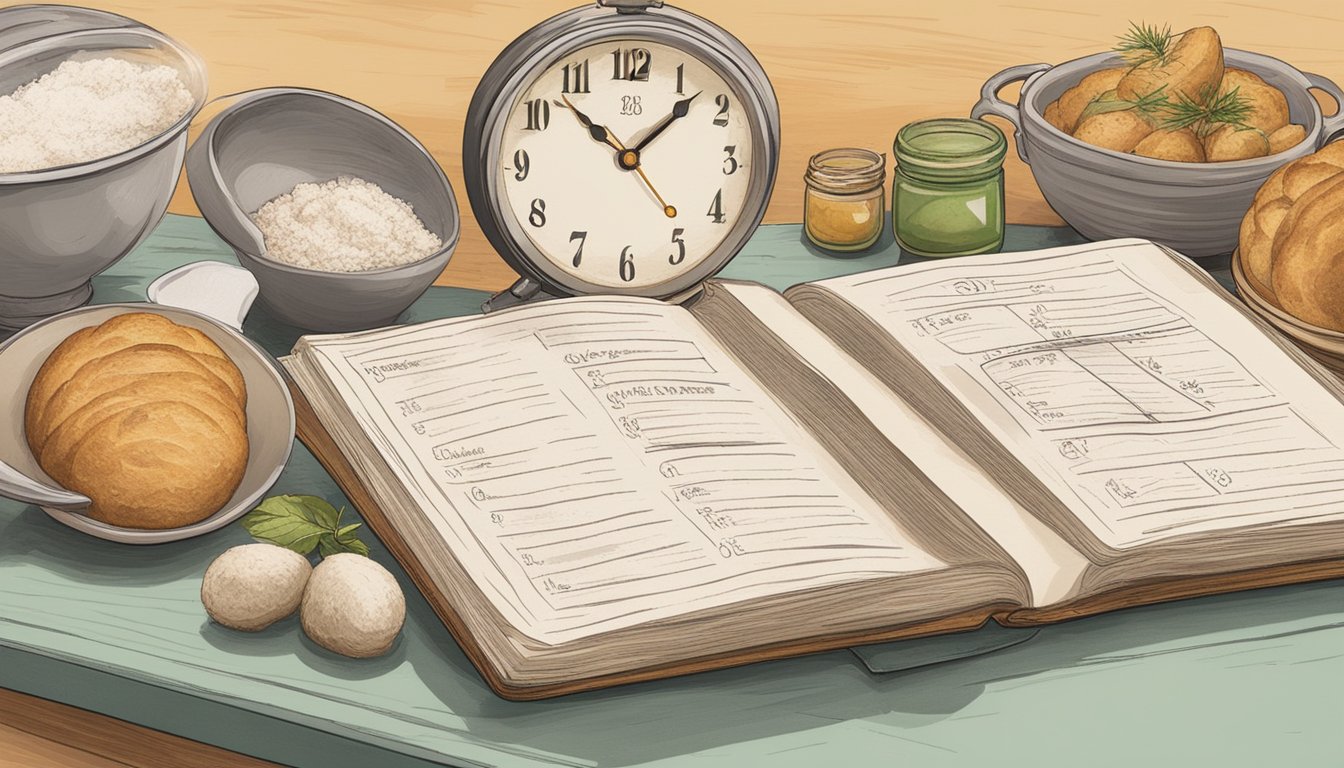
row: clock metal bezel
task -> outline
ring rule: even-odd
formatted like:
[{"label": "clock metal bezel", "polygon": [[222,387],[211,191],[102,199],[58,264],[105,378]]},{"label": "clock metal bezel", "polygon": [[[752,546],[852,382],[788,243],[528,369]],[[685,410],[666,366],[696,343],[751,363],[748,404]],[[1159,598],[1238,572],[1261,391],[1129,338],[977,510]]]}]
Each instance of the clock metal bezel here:
[{"label": "clock metal bezel", "polygon": [[[777,173],[780,139],[778,103],[764,70],[744,45],[726,31],[698,16],[669,6],[632,13],[594,6],[571,10],[540,23],[509,45],[484,74],[472,100],[464,132],[464,177],[469,200],[476,219],[493,247],[517,273],[540,284],[546,292],[555,295],[609,294],[669,298],[685,292],[717,273],[738,253],[763,219]],[[506,207],[499,169],[504,153],[501,146],[504,126],[518,99],[542,72],[576,50],[609,40],[648,41],[679,49],[712,69],[733,89],[737,102],[746,109],[754,148],[744,210],[715,249],[696,265],[668,280],[640,287],[600,285],[569,274],[545,256]]]}]

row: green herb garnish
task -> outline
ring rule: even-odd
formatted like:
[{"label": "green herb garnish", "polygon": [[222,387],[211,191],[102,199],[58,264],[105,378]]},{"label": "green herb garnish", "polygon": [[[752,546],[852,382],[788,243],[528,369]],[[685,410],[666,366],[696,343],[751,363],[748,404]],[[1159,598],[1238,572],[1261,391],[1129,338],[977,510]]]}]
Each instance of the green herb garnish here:
[{"label": "green herb garnish", "polygon": [[1130,30],[1119,38],[1119,42],[1114,48],[1131,66],[1135,67],[1154,61],[1159,65],[1165,64],[1172,47],[1172,33],[1169,25],[1159,30],[1156,26],[1131,22]]},{"label": "green herb garnish", "polygon": [[284,547],[306,556],[317,547],[323,557],[338,553],[347,552],[368,556],[370,550],[353,532],[363,524],[357,523],[342,526],[340,521],[345,509],[339,510],[320,497],[308,495],[280,495],[265,499],[240,522],[255,539]]},{"label": "green herb garnish", "polygon": [[1240,131],[1253,128],[1245,122],[1253,110],[1252,104],[1239,94],[1239,86],[1219,94],[1214,87],[1206,87],[1201,93],[1199,99],[1192,99],[1184,93],[1178,95],[1178,100],[1165,106],[1167,115],[1162,125],[1163,129],[1172,130],[1193,127],[1197,135],[1203,136],[1224,125],[1230,125]]},{"label": "green herb garnish", "polygon": [[1152,92],[1133,100],[1120,99],[1115,95],[1115,91],[1108,91],[1095,98],[1085,107],[1080,116],[1079,122],[1094,115],[1120,111],[1136,110],[1147,116],[1155,116],[1158,112],[1168,107],[1168,100],[1164,93],[1166,85],[1162,85]]}]

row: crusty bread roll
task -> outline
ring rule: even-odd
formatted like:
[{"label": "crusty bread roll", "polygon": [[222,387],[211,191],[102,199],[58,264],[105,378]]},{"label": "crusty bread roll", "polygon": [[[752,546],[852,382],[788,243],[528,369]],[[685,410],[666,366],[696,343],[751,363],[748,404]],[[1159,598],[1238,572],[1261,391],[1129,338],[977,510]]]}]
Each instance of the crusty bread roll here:
[{"label": "crusty bread roll", "polygon": [[129,528],[175,528],[194,523],[218,511],[236,491],[245,470],[249,451],[246,423],[246,388],[242,375],[226,354],[203,333],[153,313],[126,313],[72,334],[49,355],[31,385],[25,407],[25,430],[28,443],[43,470],[61,485],[91,497],[90,517]]},{"label": "crusty bread roll", "polygon": [[1240,260],[1248,282],[1267,301],[1283,308],[1276,294],[1273,272],[1277,267],[1276,243],[1298,201],[1310,190],[1344,172],[1344,141],[1328,145],[1317,152],[1284,165],[1272,174],[1261,187],[1241,224],[1239,243]]},{"label": "crusty bread roll", "polygon": [[1282,309],[1307,323],[1344,332],[1344,173],[1328,179],[1305,192],[1285,217],[1275,241],[1272,274],[1274,292]]}]

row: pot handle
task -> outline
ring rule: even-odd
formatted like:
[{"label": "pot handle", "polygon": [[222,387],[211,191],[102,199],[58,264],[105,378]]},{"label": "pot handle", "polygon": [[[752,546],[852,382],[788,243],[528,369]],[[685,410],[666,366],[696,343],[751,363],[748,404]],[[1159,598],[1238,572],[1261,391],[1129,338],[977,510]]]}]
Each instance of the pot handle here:
[{"label": "pot handle", "polygon": [[1337,105],[1336,114],[1323,118],[1323,145],[1335,139],[1344,131],[1344,90],[1330,79],[1318,74],[1303,72],[1311,87],[1319,89],[1329,94],[1335,101]]},{"label": "pot handle", "polygon": [[980,98],[972,108],[970,114],[971,118],[982,119],[989,114],[1003,118],[1014,126],[1014,138],[1020,158],[1029,164],[1026,147],[1022,139],[1021,126],[1020,104],[1011,104],[998,97],[998,92],[1011,83],[1026,80],[1036,74],[1050,69],[1052,65],[1046,64],[1026,64],[1007,68],[992,76],[982,85]]}]

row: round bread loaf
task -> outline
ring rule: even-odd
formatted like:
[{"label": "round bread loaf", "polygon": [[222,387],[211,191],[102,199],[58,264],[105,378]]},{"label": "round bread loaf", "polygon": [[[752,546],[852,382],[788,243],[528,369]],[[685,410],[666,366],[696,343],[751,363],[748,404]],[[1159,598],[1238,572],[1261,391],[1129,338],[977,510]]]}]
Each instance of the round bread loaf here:
[{"label": "round bread loaf", "polygon": [[238,487],[247,464],[246,386],[240,371],[220,348],[203,333],[152,313],[126,313],[72,334],[48,356],[29,389],[24,415],[26,439],[40,466],[57,482],[92,499],[89,516],[122,527],[158,529],[186,526],[219,511]]},{"label": "round bread loaf", "polygon": [[1284,165],[1272,174],[1260,188],[1241,224],[1239,239],[1240,260],[1248,282],[1267,301],[1286,310],[1277,295],[1273,274],[1277,267],[1277,243],[1285,228],[1290,228],[1291,213],[1300,199],[1312,189],[1344,172],[1344,142],[1335,142],[1317,152]]},{"label": "round bread loaf", "polygon": [[1272,277],[1274,291],[1283,310],[1307,323],[1344,332],[1344,173],[1314,186],[1299,198],[1283,221],[1274,245]]}]

